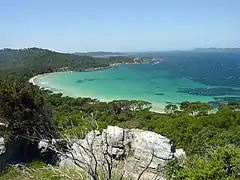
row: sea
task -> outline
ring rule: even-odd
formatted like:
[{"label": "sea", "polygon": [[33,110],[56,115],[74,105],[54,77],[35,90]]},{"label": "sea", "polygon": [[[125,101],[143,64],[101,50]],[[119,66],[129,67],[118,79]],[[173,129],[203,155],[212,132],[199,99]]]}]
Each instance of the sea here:
[{"label": "sea", "polygon": [[142,100],[151,102],[153,107],[152,109],[156,111],[164,111],[164,107],[170,103],[179,105],[182,101],[199,101],[208,103],[213,106],[216,106],[220,103],[225,103],[228,101],[240,101],[240,52],[227,52],[223,51],[217,52],[174,51],[172,52],[158,52],[132,53],[127,55],[132,57],[155,58],[158,60],[144,64],[129,64],[113,66],[113,68],[103,70],[87,72],[62,72],[41,76],[35,79],[35,83],[39,86],[51,90],[56,93],[62,93],[67,96],[74,97],[89,97],[98,99],[103,101],[120,100]]}]

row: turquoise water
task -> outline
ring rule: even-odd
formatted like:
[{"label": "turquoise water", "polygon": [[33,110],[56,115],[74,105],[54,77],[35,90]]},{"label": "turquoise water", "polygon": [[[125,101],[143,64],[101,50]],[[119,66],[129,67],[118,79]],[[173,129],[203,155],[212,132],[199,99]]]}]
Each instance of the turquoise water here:
[{"label": "turquoise water", "polygon": [[[60,92],[66,95],[74,97],[88,97],[95,98],[106,101],[123,99],[134,100],[132,99],[140,100],[144,100],[152,102],[154,110],[163,111],[166,104],[169,103],[179,103],[186,100],[191,101],[214,102],[217,100],[232,97],[240,98],[240,87],[236,84],[227,84],[207,83],[203,81],[208,76],[206,72],[201,76],[203,80],[201,78],[197,78],[202,71],[206,71],[206,69],[200,69],[194,74],[199,75],[195,77],[188,75],[191,73],[185,74],[187,69],[182,73],[177,74],[186,66],[190,66],[186,63],[186,64],[177,65],[169,67],[172,61],[167,61],[168,57],[158,64],[154,64],[153,62],[147,64],[131,65],[124,65],[114,66],[113,68],[105,70],[88,72],[62,72],[39,77],[34,81],[38,85],[52,90],[55,92]],[[217,76],[216,81],[221,77]]]}]

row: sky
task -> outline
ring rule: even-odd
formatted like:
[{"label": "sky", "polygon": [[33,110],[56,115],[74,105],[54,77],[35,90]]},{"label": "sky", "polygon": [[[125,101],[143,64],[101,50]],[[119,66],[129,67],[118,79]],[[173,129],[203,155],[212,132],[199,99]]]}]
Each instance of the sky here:
[{"label": "sky", "polygon": [[240,47],[240,0],[0,0],[0,49],[5,48],[25,48],[34,47],[45,48],[62,52],[78,52],[101,51],[128,52],[164,50],[184,50],[196,48],[211,47]]}]

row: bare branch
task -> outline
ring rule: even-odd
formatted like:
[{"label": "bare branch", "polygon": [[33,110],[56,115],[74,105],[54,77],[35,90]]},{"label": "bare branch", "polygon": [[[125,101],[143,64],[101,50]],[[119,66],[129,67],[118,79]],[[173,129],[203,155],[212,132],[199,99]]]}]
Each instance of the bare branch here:
[{"label": "bare branch", "polygon": [[141,180],[140,179],[145,171],[148,169],[153,160],[154,154],[154,149],[153,147],[153,152],[151,154],[151,158],[149,162],[141,172],[138,176],[137,180]]}]

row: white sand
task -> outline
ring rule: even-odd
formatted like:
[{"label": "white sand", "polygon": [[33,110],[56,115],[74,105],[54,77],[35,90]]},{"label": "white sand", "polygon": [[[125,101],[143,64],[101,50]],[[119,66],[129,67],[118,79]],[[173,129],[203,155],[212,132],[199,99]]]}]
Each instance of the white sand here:
[{"label": "white sand", "polygon": [[[37,75],[29,79],[29,83],[31,83],[31,84],[39,86],[39,85],[36,84],[34,80],[40,77],[52,74],[61,73],[63,72],[52,72],[50,73],[46,73]],[[73,71],[66,71],[63,73],[67,72],[71,73]]]},{"label": "white sand", "polygon": [[165,111],[161,111],[150,109],[150,111],[155,113],[162,114],[166,114],[166,112]]},{"label": "white sand", "polygon": [[29,79],[29,83],[34,84],[32,85],[37,85],[34,80],[40,77],[45,76],[50,74],[57,73],[55,72],[51,73],[46,73],[37,75]]}]

